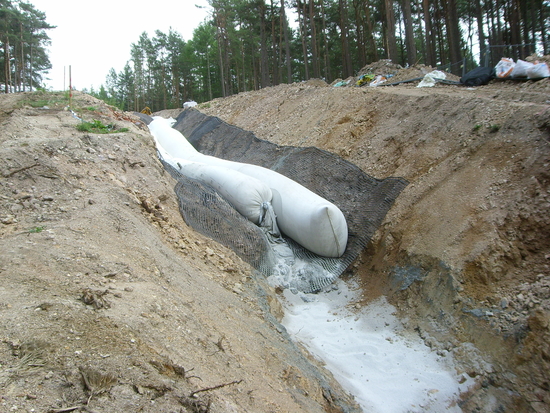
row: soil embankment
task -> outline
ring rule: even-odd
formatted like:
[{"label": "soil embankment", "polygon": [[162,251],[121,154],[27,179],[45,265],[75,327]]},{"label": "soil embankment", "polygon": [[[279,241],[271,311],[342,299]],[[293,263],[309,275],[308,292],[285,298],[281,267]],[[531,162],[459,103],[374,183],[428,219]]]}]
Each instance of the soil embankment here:
[{"label": "soil embankment", "polygon": [[549,196],[550,80],[537,82],[494,81],[489,85],[476,88],[442,85],[431,88],[416,88],[414,84],[383,88],[334,88],[317,81],[241,94],[204,105],[201,110],[256,133],[258,137],[283,145],[315,146],[338,154],[377,178],[396,176],[407,178],[410,184],[399,197],[370,245],[354,268],[354,276],[360,277],[367,295],[371,298],[386,294],[407,319],[410,327],[416,329],[437,351],[450,352],[463,361],[465,371],[478,379],[480,387],[464,397],[463,409],[467,412],[485,406],[544,411],[550,408],[549,387],[550,257]]},{"label": "soil embankment", "polygon": [[[0,96],[0,278],[0,340],[0,406],[8,410],[65,411],[70,408],[100,411],[187,411],[194,412],[359,411],[357,406],[322,367],[291,342],[276,318],[281,312],[274,293],[234,253],[188,228],[181,219],[173,192],[173,182],[156,158],[154,143],[146,128],[133,115],[121,113],[88,96],[76,94],[79,117],[113,123],[116,133],[102,134],[76,130],[77,120],[66,110],[62,95],[39,104],[37,93]],[[549,411],[550,303],[549,192],[550,80],[511,83],[497,82],[474,89],[445,85],[423,90],[407,84],[396,87],[333,88],[320,81],[274,87],[201,104],[199,110],[256,133],[258,137],[283,145],[316,146],[340,155],[374,177],[401,176],[409,181],[367,249],[351,269],[351,275],[361,280],[367,301],[385,294],[406,319],[407,325],[441,354],[453,354],[464,372],[478,383],[461,400],[462,411]]]}]

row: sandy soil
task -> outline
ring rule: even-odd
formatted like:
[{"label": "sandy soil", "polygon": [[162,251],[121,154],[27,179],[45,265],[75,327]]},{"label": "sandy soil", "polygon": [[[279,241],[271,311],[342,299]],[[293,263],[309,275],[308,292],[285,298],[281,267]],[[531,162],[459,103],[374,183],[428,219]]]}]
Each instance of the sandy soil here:
[{"label": "sandy soil", "polygon": [[[283,145],[315,146],[331,151],[354,163],[374,177],[401,176],[410,182],[388,214],[384,223],[354,269],[370,299],[386,294],[408,320],[409,325],[439,351],[449,351],[464,362],[464,369],[479,379],[479,388],[464,396],[463,409],[467,411],[492,411],[500,406],[507,411],[514,408],[524,411],[549,411],[550,263],[549,193],[550,79],[539,81],[496,81],[478,88],[444,85],[428,88],[416,88],[417,83],[388,87],[330,87],[320,81],[278,87],[217,100],[201,106],[201,110],[256,133],[258,137]],[[412,68],[395,78],[404,79],[418,77],[418,70]],[[473,343],[476,351],[465,344]]]},{"label": "sandy soil", "polygon": [[173,191],[174,183],[157,159],[154,143],[145,126],[130,115],[116,112],[89,96],[77,94],[73,105],[84,120],[98,119],[129,131],[102,135],[76,131],[77,119],[52,97],[47,109],[29,107],[36,95],[25,94],[0,96],[1,131],[0,182],[0,325],[0,411],[189,412],[223,412],[358,411],[352,399],[342,391],[329,374],[292,342],[269,308],[273,296],[245,263],[230,251],[194,232],[182,222]]},{"label": "sandy soil", "polygon": [[[279,321],[282,314],[274,293],[252,269],[227,249],[187,228],[178,212],[171,179],[156,158],[153,139],[133,115],[121,113],[86,95],[76,94],[73,106],[84,120],[98,119],[129,131],[103,135],[75,130],[79,121],[65,107],[63,96],[49,97],[47,108],[30,106],[41,97],[35,94],[0,95],[0,325],[0,409],[11,411],[292,412],[329,412],[360,411],[353,401],[320,365],[291,340]],[[375,177],[402,176],[410,181],[367,249],[351,269],[366,291],[366,301],[385,295],[400,310],[408,326],[437,351],[452,353],[477,384],[461,400],[462,411],[549,411],[550,299],[548,192],[550,117],[550,80],[535,82],[495,82],[475,89],[446,85],[423,89],[407,84],[396,87],[331,87],[320,81],[274,87],[201,104],[198,109],[255,132],[260,138],[287,145],[320,147],[342,156]]]}]

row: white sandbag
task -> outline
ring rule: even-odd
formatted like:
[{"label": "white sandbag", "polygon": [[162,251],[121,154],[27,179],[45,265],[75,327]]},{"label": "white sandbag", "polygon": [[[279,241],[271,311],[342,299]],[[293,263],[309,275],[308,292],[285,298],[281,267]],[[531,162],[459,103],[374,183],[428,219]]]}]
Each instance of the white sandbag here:
[{"label": "white sandbag", "polygon": [[175,167],[185,176],[195,179],[212,187],[228,201],[235,209],[249,220],[258,225],[262,224],[261,220],[265,217],[266,204],[272,202],[272,191],[266,184],[257,179],[232,169],[174,158],[172,158]]},{"label": "white sandbag", "polygon": [[229,161],[214,157],[201,154],[193,148],[180,132],[174,129],[164,119],[154,119],[149,126],[151,131],[157,142],[174,158],[180,158],[193,162],[232,169],[258,179],[266,184],[271,190],[273,194],[272,204],[276,215],[279,229],[288,236],[309,250],[319,255],[327,257],[340,257],[344,252],[347,244],[348,230],[345,217],[338,207],[292,180],[272,170],[258,166]]},{"label": "white sandbag", "polygon": [[188,160],[224,167],[235,170],[260,180],[269,186],[273,194],[273,199],[271,203],[277,217],[277,225],[282,232],[309,250],[319,255],[327,257],[339,257],[344,253],[347,243],[348,230],[345,218],[340,210],[333,204],[287,177],[269,169],[254,165],[229,161],[195,152],[189,154]]},{"label": "white sandbag", "polygon": [[550,70],[546,62],[539,62],[541,63],[536,63],[531,67],[527,70],[527,74],[528,78],[533,79],[537,79],[541,78],[550,77]]},{"label": "white sandbag", "polygon": [[[257,179],[232,169],[195,162],[180,158],[173,157],[161,144],[169,145],[173,150],[173,142],[183,138],[188,143],[181,133],[171,128],[170,123],[163,120],[154,120],[152,133],[155,138],[157,149],[162,159],[185,176],[199,181],[213,188],[220,194],[242,215],[255,224],[269,227],[272,234],[279,235],[276,222],[271,222],[271,217],[268,212],[271,207],[272,193],[269,187],[264,183]],[[189,146],[183,146],[184,152],[179,147],[179,153],[189,156],[199,154],[189,143]],[[177,135],[170,132],[175,131]]]},{"label": "white sandbag", "polygon": [[510,76],[513,78],[523,78],[527,77],[527,73],[529,69],[531,69],[534,65],[533,63],[518,59],[516,63],[515,64]]},{"label": "white sandbag", "polygon": [[154,137],[158,147],[159,146],[164,149],[165,152],[174,158],[188,159],[188,154],[198,153],[195,149],[180,132],[172,128],[172,120],[159,117],[154,117],[148,126],[150,131]]}]

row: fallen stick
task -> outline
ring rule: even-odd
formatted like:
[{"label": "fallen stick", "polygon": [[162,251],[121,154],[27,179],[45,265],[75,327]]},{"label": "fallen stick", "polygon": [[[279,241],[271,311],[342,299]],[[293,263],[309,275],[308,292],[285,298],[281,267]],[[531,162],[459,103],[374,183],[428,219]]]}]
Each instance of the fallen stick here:
[{"label": "fallen stick", "polygon": [[8,178],[16,174],[17,173],[40,165],[39,163],[35,163],[35,164],[28,166],[23,167],[8,173],[9,174],[4,175],[4,177]]},{"label": "fallen stick", "polygon": [[241,379],[241,380],[231,382],[218,385],[211,387],[200,389],[191,393],[189,397],[192,397],[198,393],[208,391],[217,389],[231,385],[240,383],[244,380]]}]

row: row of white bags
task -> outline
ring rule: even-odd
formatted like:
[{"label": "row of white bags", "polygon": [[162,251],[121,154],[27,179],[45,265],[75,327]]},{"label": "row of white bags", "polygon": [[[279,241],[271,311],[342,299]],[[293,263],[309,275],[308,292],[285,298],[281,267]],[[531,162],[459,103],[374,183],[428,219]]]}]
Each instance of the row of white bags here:
[{"label": "row of white bags", "polygon": [[[346,248],[348,235],[347,223],[344,216],[338,207],[294,181],[272,170],[254,165],[229,161],[199,153],[180,132],[172,128],[169,120],[156,116],[149,126],[150,131],[155,139],[158,150],[163,159],[186,176],[200,181],[216,189],[234,208],[251,221],[262,226],[276,226],[285,234],[312,252],[325,257],[341,257]],[[266,204],[269,211],[272,206],[277,222],[263,223],[264,219],[271,220],[271,215],[266,209]]]},{"label": "row of white bags", "polygon": [[544,62],[538,62],[534,63],[525,61],[518,59],[516,63],[512,58],[502,58],[496,66],[496,76],[499,78],[521,78],[538,79],[550,76],[550,71],[548,65]]}]

